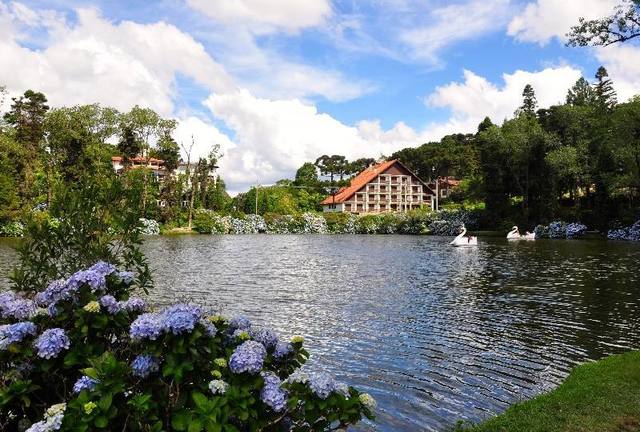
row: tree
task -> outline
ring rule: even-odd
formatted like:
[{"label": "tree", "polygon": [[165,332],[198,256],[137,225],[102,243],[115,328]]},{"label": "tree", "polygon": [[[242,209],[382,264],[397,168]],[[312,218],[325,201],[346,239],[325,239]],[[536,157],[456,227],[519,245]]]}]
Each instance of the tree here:
[{"label": "tree", "polygon": [[316,160],[315,164],[319,169],[321,174],[330,178],[328,186],[333,189],[336,185],[334,177],[339,176],[340,180],[339,185],[343,185],[344,176],[349,172],[349,163],[345,157],[340,155],[331,155],[333,156],[323,155]]},{"label": "tree", "polygon": [[605,46],[630,40],[640,36],[640,0],[623,0],[614,10],[612,14],[606,17],[590,20],[580,17],[578,25],[572,27],[570,32],[567,35],[568,39],[567,46]]},{"label": "tree", "polygon": [[203,207],[209,208],[207,201],[208,191],[211,175],[214,170],[218,168],[217,164],[222,155],[220,152],[220,145],[216,143],[205,158],[199,158],[198,169],[199,176],[198,176],[200,195],[200,202]]},{"label": "tree", "polygon": [[190,194],[188,212],[188,228],[191,229],[192,227],[193,215],[193,211],[197,185],[196,179],[198,173],[196,164],[195,170],[191,172],[192,167],[191,164],[191,157],[193,149],[195,145],[195,140],[192,134],[190,147],[186,147],[183,143],[182,146],[183,150],[187,156],[186,172],[185,174],[186,178],[186,182],[190,188]]},{"label": "tree", "polygon": [[597,82],[595,85],[594,91],[596,103],[600,108],[607,109],[611,109],[617,102],[617,97],[611,80],[608,76],[607,70],[602,66],[600,66],[597,71],[596,76]]},{"label": "tree", "polygon": [[483,121],[478,125],[477,132],[478,133],[480,133],[486,130],[487,130],[494,125],[489,117],[488,116],[483,119]]},{"label": "tree", "polygon": [[571,105],[578,106],[590,106],[594,105],[596,100],[596,96],[594,90],[588,81],[584,77],[580,77],[571,89],[569,89],[566,98],[566,103]]},{"label": "tree", "polygon": [[309,162],[305,162],[296,172],[294,184],[297,186],[303,186],[311,188],[317,188],[319,184],[318,171],[317,166]]},{"label": "tree", "polygon": [[170,133],[164,133],[160,138],[157,144],[157,148],[152,152],[153,156],[164,161],[163,166],[169,175],[173,173],[178,167],[180,159],[180,153],[179,155],[180,148],[177,142],[173,138]]},{"label": "tree", "polygon": [[12,98],[13,103],[10,110],[4,116],[5,121],[15,130],[14,139],[25,148],[25,160],[18,162],[20,181],[19,185],[21,199],[27,199],[32,198],[33,189],[35,178],[36,165],[41,152],[43,150],[44,124],[46,114],[49,109],[45,95],[31,90],[27,90],[24,95],[17,98]]},{"label": "tree", "polygon": [[351,173],[358,173],[362,171],[368,167],[376,163],[376,160],[373,158],[360,158],[350,163],[350,169]]},{"label": "tree", "polygon": [[536,111],[537,103],[533,87],[528,83],[524,88],[522,93],[523,99],[523,105],[516,110],[516,115],[525,114],[523,115],[534,116]]},{"label": "tree", "polygon": [[131,160],[140,155],[142,148],[141,144],[132,127],[128,126],[124,126],[122,130],[121,129],[120,139],[117,146],[120,153],[123,159],[124,164],[125,168],[131,164]]}]

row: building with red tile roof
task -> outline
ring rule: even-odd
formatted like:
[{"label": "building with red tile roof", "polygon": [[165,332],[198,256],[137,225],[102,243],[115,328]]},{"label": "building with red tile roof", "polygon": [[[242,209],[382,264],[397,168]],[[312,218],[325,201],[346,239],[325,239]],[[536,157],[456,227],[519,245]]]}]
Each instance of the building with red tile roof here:
[{"label": "building with red tile roof", "polygon": [[390,160],[371,165],[352,178],[349,186],[341,188],[333,195],[327,197],[321,203],[325,212],[375,213],[394,211],[406,211],[426,206],[432,207],[435,194],[433,190],[398,160]]}]

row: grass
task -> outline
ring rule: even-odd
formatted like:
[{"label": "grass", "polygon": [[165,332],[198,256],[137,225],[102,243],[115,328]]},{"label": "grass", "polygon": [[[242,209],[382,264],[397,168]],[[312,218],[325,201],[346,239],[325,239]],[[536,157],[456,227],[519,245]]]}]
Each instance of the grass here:
[{"label": "grass", "polygon": [[619,355],[610,356],[597,362],[577,366],[560,386],[551,392],[539,396],[531,400],[513,405],[506,412],[477,425],[459,425],[453,430],[469,432],[633,432],[640,431],[640,350]]}]

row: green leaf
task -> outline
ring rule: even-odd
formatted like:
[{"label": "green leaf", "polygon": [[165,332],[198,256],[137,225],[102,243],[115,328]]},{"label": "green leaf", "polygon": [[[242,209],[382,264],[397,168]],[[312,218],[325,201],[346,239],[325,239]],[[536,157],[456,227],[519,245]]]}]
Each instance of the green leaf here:
[{"label": "green leaf", "polygon": [[106,417],[102,416],[98,416],[94,421],[94,425],[99,428],[105,428],[108,424],[108,420]]},{"label": "green leaf", "polygon": [[191,421],[188,428],[188,432],[200,432],[202,429],[202,424],[200,420],[196,419],[195,419]]},{"label": "green leaf", "polygon": [[190,422],[191,414],[187,411],[183,411],[175,414],[172,418],[172,427],[178,431],[182,431],[186,430]]},{"label": "green leaf", "polygon": [[208,399],[202,393],[198,392],[193,392],[191,396],[198,409],[202,411],[206,411],[208,407]]},{"label": "green leaf", "polygon": [[112,401],[112,396],[111,394],[107,394],[98,401],[98,407],[103,411],[107,411],[111,407]]}]

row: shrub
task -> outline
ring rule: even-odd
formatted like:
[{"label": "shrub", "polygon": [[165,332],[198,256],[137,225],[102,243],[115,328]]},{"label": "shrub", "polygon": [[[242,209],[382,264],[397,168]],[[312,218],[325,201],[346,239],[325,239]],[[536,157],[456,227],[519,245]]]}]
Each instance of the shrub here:
[{"label": "shrub", "polygon": [[9,237],[22,237],[24,234],[25,227],[22,223],[18,221],[14,221],[0,227],[0,236]]},{"label": "shrub", "polygon": [[84,431],[99,429],[136,431],[187,430],[191,431],[298,430],[329,430],[354,424],[364,416],[372,419],[375,403],[371,397],[336,381],[327,374],[309,374],[301,369],[308,356],[300,336],[283,342],[269,329],[253,326],[246,318],[238,317],[228,320],[220,316],[209,316],[199,307],[182,304],[149,313],[142,299],[131,296],[133,273],[117,271],[111,264],[100,262],[63,280],[54,281],[33,299],[22,298],[12,292],[0,293],[0,430],[41,430]]},{"label": "shrub", "polygon": [[587,226],[580,223],[566,223],[562,221],[553,221],[548,226],[540,225],[536,226],[534,231],[537,238],[544,238],[559,239],[564,238],[573,239],[582,237],[587,232]]},{"label": "shrub", "polygon": [[225,224],[225,220],[213,211],[201,209],[196,211],[193,220],[193,229],[202,234],[225,234],[229,232],[229,227]]}]

